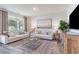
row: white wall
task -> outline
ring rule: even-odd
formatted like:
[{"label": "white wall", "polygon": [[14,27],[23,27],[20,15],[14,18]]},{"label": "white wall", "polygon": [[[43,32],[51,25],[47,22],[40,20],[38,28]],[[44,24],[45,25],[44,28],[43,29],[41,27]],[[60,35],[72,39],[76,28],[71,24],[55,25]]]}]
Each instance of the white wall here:
[{"label": "white wall", "polygon": [[28,26],[29,24],[28,28],[30,29],[31,26],[36,26],[37,24],[37,20],[39,19],[48,18],[52,18],[52,29],[55,29],[58,25],[60,20],[64,20],[68,22],[69,22],[69,16],[71,12],[75,9],[78,4],[70,4],[67,9],[68,10],[66,10],[62,12],[52,14],[54,13],[52,13],[47,15],[43,15],[35,17],[31,17],[28,21]]},{"label": "white wall", "polygon": [[45,18],[49,19],[47,18],[52,18],[52,29],[56,29],[59,25],[59,21],[62,20],[67,20],[67,15],[66,11],[62,12],[53,14],[43,15],[35,17],[33,17],[28,20],[29,24],[28,24],[31,29],[31,26],[33,26],[37,27],[37,20],[40,19],[47,19]]}]

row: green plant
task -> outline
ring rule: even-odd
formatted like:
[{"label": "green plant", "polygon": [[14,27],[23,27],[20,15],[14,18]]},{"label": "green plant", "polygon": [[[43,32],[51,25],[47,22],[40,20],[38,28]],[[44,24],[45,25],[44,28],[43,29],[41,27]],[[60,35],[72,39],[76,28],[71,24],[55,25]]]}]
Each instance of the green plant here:
[{"label": "green plant", "polygon": [[60,20],[59,27],[60,30],[64,32],[66,32],[68,30],[69,26],[69,25],[66,21],[62,20]]}]

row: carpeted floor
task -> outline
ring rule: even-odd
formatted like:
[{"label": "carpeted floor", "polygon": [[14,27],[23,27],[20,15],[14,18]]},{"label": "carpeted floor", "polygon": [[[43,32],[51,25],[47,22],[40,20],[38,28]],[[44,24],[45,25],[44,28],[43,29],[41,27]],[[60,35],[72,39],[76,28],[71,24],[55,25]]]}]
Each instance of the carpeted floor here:
[{"label": "carpeted floor", "polygon": [[24,40],[20,40],[6,45],[2,44],[0,44],[0,54],[59,54],[63,53],[63,51],[62,47],[60,43],[57,43],[57,41],[53,41],[43,40],[35,40],[29,41],[25,39]]}]

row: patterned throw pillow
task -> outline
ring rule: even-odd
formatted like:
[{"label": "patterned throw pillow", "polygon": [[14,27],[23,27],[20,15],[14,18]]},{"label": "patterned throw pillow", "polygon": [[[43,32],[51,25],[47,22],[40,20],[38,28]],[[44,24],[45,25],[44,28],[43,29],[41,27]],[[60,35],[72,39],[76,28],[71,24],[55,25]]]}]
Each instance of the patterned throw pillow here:
[{"label": "patterned throw pillow", "polygon": [[16,33],[10,32],[8,33],[9,37],[12,37],[16,35]]},{"label": "patterned throw pillow", "polygon": [[8,33],[6,32],[7,33],[3,33],[3,35],[7,35],[5,36],[10,37]]}]

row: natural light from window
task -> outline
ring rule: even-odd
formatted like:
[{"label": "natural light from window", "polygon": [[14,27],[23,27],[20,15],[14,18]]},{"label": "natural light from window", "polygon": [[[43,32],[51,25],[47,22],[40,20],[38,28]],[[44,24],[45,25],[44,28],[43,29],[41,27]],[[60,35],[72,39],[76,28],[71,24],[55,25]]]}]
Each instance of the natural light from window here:
[{"label": "natural light from window", "polygon": [[24,27],[25,29],[24,24],[24,19],[23,18],[11,17],[9,15],[8,20],[8,31],[10,32],[14,32],[18,31],[16,32],[24,31]]}]

